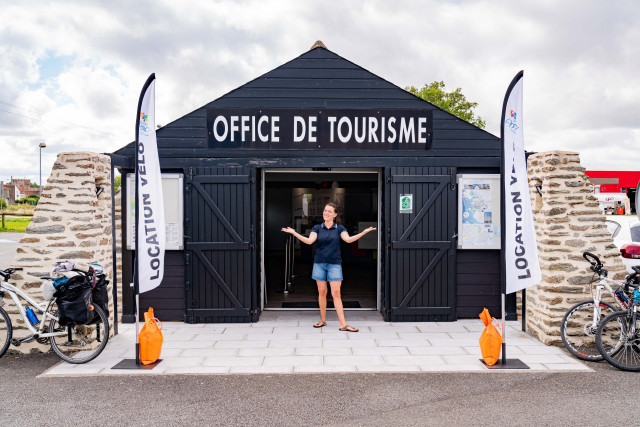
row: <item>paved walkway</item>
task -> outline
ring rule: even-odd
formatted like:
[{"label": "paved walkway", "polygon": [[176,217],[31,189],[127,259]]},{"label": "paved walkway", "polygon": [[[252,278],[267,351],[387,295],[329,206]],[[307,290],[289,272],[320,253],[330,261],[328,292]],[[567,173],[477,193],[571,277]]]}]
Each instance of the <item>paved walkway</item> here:
[{"label": "paved walkway", "polygon": [[490,370],[481,363],[478,339],[483,328],[481,320],[468,319],[450,323],[385,323],[378,312],[348,311],[347,316],[350,323],[361,330],[357,333],[339,332],[335,312],[328,313],[328,326],[318,329],[312,327],[318,316],[318,312],[297,312],[267,311],[262,314],[259,322],[252,324],[204,324],[164,323],[164,341],[160,364],[151,370],[115,370],[110,368],[125,358],[134,358],[135,325],[121,325],[119,335],[111,339],[102,354],[93,361],[82,365],[72,365],[61,361],[42,376],[111,375],[231,374],[278,373],[389,372],[457,372],[466,371],[489,372],[572,371],[591,371],[589,367],[557,348],[546,346],[522,331],[520,322],[507,322],[507,358],[518,358],[529,366],[531,370]]}]

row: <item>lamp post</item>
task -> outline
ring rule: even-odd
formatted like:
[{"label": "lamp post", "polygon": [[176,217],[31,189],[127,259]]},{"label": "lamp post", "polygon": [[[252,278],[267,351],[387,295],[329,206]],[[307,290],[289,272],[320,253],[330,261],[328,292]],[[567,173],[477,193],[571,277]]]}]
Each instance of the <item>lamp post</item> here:
[{"label": "lamp post", "polygon": [[46,143],[45,142],[41,142],[39,145],[40,149],[40,172],[39,191],[39,198],[41,197],[42,187],[42,172],[41,168],[42,160],[41,162],[42,153],[42,149],[46,147]]}]

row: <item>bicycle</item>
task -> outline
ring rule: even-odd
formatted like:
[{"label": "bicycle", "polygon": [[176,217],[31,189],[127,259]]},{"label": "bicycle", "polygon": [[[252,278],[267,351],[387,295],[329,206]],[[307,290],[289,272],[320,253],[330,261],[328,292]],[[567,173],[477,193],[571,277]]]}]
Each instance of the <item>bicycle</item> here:
[{"label": "bicycle", "polygon": [[[626,371],[640,371],[640,326],[637,314],[640,303],[640,292],[638,288],[640,285],[636,284],[631,285],[634,289],[630,304],[626,310],[616,312],[603,319],[596,332],[596,345],[606,361],[617,368]],[[633,269],[636,276],[640,273],[640,267],[634,265]]]},{"label": "bicycle", "polygon": [[[592,300],[583,301],[568,309],[561,322],[560,332],[563,343],[569,352],[579,359],[587,361],[600,361],[605,358],[598,349],[595,342],[596,334],[599,325],[605,317],[617,311],[614,306],[602,300],[603,292],[605,288],[613,298],[620,310],[625,310],[628,304],[627,295],[629,282],[635,279],[628,276],[624,282],[615,280],[608,277],[608,270],[604,269],[601,261],[597,256],[589,252],[583,252],[583,258],[591,264],[590,269],[598,275],[599,283],[595,288],[595,293]],[[612,284],[616,289],[612,288]]]},{"label": "bicycle", "polygon": [[[8,283],[11,274],[23,268],[10,268],[5,270],[0,270],[0,358],[8,351],[10,345],[19,346],[24,343],[34,340],[42,344],[49,342],[54,353],[64,361],[75,364],[82,364],[94,359],[100,354],[107,344],[109,335],[109,327],[108,318],[104,311],[97,305],[91,305],[94,315],[92,321],[85,325],[70,325],[64,326],[59,324],[58,312],[55,298],[39,303],[19,289]],[[9,295],[15,303],[26,327],[28,328],[32,335],[19,339],[13,338],[13,327],[10,317],[1,305],[5,294]],[[29,319],[25,308],[19,298],[23,299],[27,305],[40,314],[41,319],[39,322],[36,314],[33,324]]]}]

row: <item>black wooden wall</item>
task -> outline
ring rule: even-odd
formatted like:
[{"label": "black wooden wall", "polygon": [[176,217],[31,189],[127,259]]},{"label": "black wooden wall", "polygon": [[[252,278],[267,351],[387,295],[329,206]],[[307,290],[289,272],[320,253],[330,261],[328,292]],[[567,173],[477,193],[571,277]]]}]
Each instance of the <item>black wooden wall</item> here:
[{"label": "black wooden wall", "polygon": [[481,250],[458,250],[456,267],[457,313],[457,318],[477,318],[484,307],[488,308],[493,317],[501,318],[501,306],[500,297],[501,293],[500,278],[500,251],[496,250],[487,251]]},{"label": "black wooden wall", "polygon": [[[500,139],[418,98],[399,87],[327,49],[315,48],[159,129],[157,135],[161,168],[165,171],[180,171],[187,175],[189,168],[229,168],[248,167],[254,168],[303,167],[366,167],[370,168],[403,167],[424,167],[453,168],[466,173],[498,173],[500,162]],[[305,109],[345,109],[422,109],[433,113],[433,142],[427,151],[377,151],[373,153],[366,150],[278,150],[243,149],[213,150],[208,147],[207,110],[211,108],[235,108],[239,109],[272,108]],[[477,306],[499,307],[499,285],[497,290],[492,271],[499,268],[499,260],[495,251],[457,251],[455,280],[461,287],[456,291],[457,317],[476,317]],[[114,158],[129,159],[116,166],[131,169],[135,146],[131,143],[116,151]],[[184,308],[184,300],[175,299],[175,305]],[[125,283],[131,280],[125,276]]]},{"label": "black wooden wall", "polygon": [[150,307],[153,307],[155,316],[162,321],[184,321],[185,317],[185,293],[184,280],[185,276],[184,253],[181,251],[165,251],[165,265],[164,276],[161,284],[158,288],[140,295],[140,303],[141,313],[145,311]]}]

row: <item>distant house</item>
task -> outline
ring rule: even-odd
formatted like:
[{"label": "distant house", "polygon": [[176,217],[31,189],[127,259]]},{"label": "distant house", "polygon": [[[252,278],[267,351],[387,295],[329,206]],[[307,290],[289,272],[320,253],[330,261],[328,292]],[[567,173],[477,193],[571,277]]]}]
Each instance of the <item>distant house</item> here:
[{"label": "distant house", "polygon": [[20,196],[16,196],[16,200],[20,198],[26,197],[32,195],[39,195],[40,191],[40,187],[31,187],[30,179],[22,178],[24,179],[14,179],[12,176],[11,181],[11,185],[14,185],[19,190]]},{"label": "distant house", "polygon": [[3,184],[3,197],[6,201],[10,205],[15,203],[15,201],[23,197],[24,197],[17,186],[13,184],[9,183],[10,184]]}]

